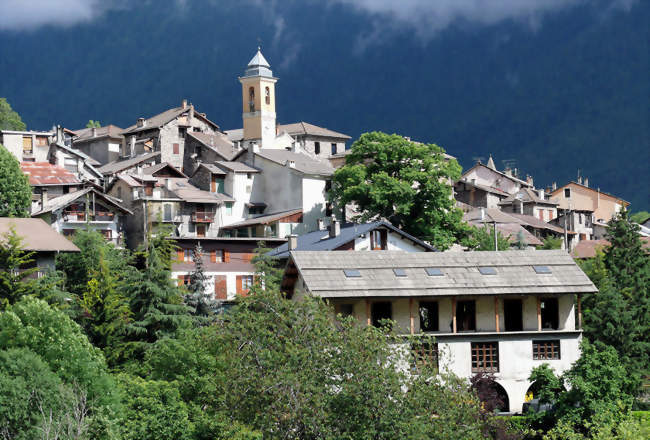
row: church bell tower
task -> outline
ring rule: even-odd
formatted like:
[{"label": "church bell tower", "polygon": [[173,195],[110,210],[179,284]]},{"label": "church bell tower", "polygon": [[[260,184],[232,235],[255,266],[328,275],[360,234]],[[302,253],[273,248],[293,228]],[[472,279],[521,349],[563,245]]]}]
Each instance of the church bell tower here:
[{"label": "church bell tower", "polygon": [[248,64],[244,74],[239,80],[242,84],[243,124],[243,137],[245,144],[258,143],[261,148],[272,148],[275,141],[276,133],[275,88],[276,79],[273,75],[269,64],[262,54],[259,46],[257,52]]}]

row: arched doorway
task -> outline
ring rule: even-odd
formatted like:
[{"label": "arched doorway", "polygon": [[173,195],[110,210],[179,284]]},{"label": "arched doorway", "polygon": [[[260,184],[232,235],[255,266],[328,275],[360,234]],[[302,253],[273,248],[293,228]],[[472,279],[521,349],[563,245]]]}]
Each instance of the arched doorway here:
[{"label": "arched doorway", "polygon": [[484,408],[488,411],[509,412],[509,399],[506,391],[491,375],[480,373],[471,378],[471,388],[476,390],[478,396],[482,403]]}]

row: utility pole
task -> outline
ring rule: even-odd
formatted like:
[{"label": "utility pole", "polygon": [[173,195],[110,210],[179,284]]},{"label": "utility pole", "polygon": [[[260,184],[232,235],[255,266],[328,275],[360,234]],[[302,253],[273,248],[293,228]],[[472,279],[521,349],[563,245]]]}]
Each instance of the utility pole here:
[{"label": "utility pole", "polygon": [[497,232],[496,221],[493,222],[494,237],[494,241],[495,251],[498,251],[498,241]]}]

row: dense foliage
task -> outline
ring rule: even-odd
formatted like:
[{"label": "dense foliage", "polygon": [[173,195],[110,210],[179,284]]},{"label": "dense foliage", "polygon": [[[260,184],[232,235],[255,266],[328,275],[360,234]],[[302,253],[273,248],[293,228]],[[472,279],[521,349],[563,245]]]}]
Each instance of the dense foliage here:
[{"label": "dense foliage", "polygon": [[452,244],[465,237],[468,231],[466,225],[462,220],[463,213],[455,204],[450,183],[460,177],[461,169],[456,160],[444,156],[444,150],[436,145],[414,142],[395,134],[391,135],[379,132],[364,133],[353,143],[344,166],[334,172],[332,189],[329,195],[332,202],[337,206],[352,204],[359,213],[356,217],[362,221],[381,218],[387,219],[394,225],[442,250],[449,248]]},{"label": "dense foliage", "polygon": [[0,144],[0,217],[27,217],[30,211],[31,197],[31,189],[28,178],[25,174],[23,174],[18,161],[6,148]]},{"label": "dense foliage", "polygon": [[18,113],[14,111],[9,103],[6,98],[0,98],[0,130],[10,130],[21,131],[26,130],[26,126]]},{"label": "dense foliage", "polygon": [[[509,238],[504,236],[498,229],[495,231],[491,224],[487,224],[482,226],[471,226],[467,236],[461,242],[468,250],[479,251],[509,250],[511,246],[511,242]],[[495,232],[496,236],[497,249],[495,249]]]}]

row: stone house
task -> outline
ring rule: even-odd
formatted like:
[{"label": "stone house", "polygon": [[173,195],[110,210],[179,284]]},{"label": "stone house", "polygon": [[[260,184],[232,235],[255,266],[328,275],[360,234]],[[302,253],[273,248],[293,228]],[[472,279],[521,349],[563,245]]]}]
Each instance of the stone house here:
[{"label": "stone house", "polygon": [[137,123],[125,129],[122,133],[125,139],[121,156],[128,157],[133,157],[140,154],[152,152],[161,152],[161,162],[167,162],[179,169],[183,169],[185,142],[188,132],[198,132],[210,134],[219,134],[219,126],[208,119],[205,114],[197,112],[192,104],[188,104],[187,100],[183,100],[181,106],[170,109],[147,119],[139,118]]},{"label": "stone house", "polygon": [[53,198],[43,198],[37,209],[33,210],[31,217],[40,218],[50,225],[54,230],[68,237],[73,235],[77,229],[84,229],[88,227],[101,233],[107,241],[111,242],[118,246],[124,246],[125,217],[133,214],[130,210],[124,207],[121,201],[99,191],[93,187],[89,187]]},{"label": "stone house", "polygon": [[13,229],[22,240],[21,244],[24,251],[33,252],[33,263],[23,269],[38,267],[35,277],[41,277],[48,271],[56,269],[55,264],[55,258],[59,253],[66,252],[80,252],[79,248],[73,243],[54,230],[45,222],[41,219],[33,218],[0,218],[0,243],[4,243],[6,235]]},{"label": "stone house", "polygon": [[588,179],[584,178],[584,182],[580,178],[578,182],[570,182],[562,187],[556,188],[550,194],[552,198],[559,202],[559,208],[563,210],[575,210],[583,213],[592,212],[594,215],[593,221],[597,221],[607,223],[619,212],[628,207],[630,203],[616,196],[603,192],[598,187],[596,189],[589,187]]},{"label": "stone house", "polygon": [[56,141],[49,145],[48,161],[52,164],[62,167],[71,172],[80,180],[86,182],[91,182],[98,185],[102,182],[103,176],[97,167],[99,166],[99,162],[84,153],[80,151],[65,145],[61,141]]},{"label": "stone house", "polygon": [[21,162],[20,166],[23,173],[28,176],[30,185],[32,190],[32,208],[38,209],[38,206],[42,204],[42,199],[53,198],[78,190],[83,186],[82,182],[70,171],[58,166],[50,164],[49,162]]},{"label": "stone house", "polygon": [[121,134],[123,129],[113,125],[96,128],[86,128],[75,131],[76,135],[71,139],[72,147],[82,152],[96,160],[101,166],[119,159],[122,152],[122,146],[124,142],[124,136]]},{"label": "stone house", "polygon": [[575,232],[577,238],[570,244],[570,249],[573,249],[577,243],[581,241],[594,239],[594,230],[593,230],[595,214],[592,210],[586,209],[588,210],[560,210],[558,213],[558,217],[550,222],[553,225],[562,229],[566,226],[568,230]]},{"label": "stone house", "polygon": [[183,162],[183,170],[187,175],[192,176],[201,164],[212,164],[219,161],[224,161],[228,162],[235,161],[238,156],[246,151],[238,147],[229,140],[227,136],[221,133],[213,134],[198,132],[190,132],[186,138]]},{"label": "stone house", "polygon": [[0,130],[0,144],[4,146],[19,162],[47,162],[49,158],[49,148],[55,137],[55,132],[45,131],[22,131]]},{"label": "stone house", "polygon": [[480,372],[493,373],[497,389],[506,401],[502,411],[520,413],[527,394],[535,391],[528,378],[532,369],[546,362],[557,374],[567,370],[580,356],[579,346],[582,336],[581,296],[597,292],[594,285],[565,251],[539,251],[526,251],[444,253],[391,251],[363,252],[292,251],[281,286],[291,300],[299,300],[307,294],[327,300],[335,313],[356,318],[360,325],[382,325],[384,319],[392,320],[398,334],[418,337],[419,341],[410,346],[406,339],[396,343],[396,352],[411,352],[410,362],[428,361],[467,379]]},{"label": "stone house", "polygon": [[516,194],[509,196],[498,203],[498,205],[502,211],[511,213],[522,214],[539,218],[540,221],[548,222],[557,217],[557,210],[558,202],[549,199],[546,195],[543,189],[536,190],[529,188],[521,188]]}]

